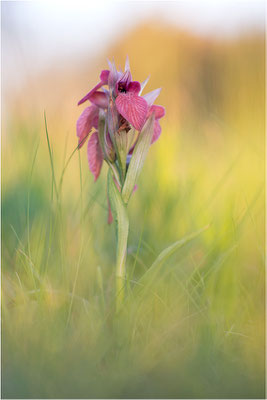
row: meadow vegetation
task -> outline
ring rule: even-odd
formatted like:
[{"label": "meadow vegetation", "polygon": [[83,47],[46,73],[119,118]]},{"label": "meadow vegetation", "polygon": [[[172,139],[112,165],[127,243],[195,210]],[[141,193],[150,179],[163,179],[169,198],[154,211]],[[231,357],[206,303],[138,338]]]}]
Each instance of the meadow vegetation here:
[{"label": "meadow vegetation", "polygon": [[[42,76],[28,81],[22,93],[15,98],[5,96],[6,111],[3,116],[2,171],[2,397],[10,398],[264,398],[265,273],[264,266],[264,37],[256,31],[237,38],[223,40],[197,37],[170,29],[147,24],[130,33],[93,64],[89,56],[82,65],[52,69]],[[114,314],[115,231],[107,222],[106,185],[106,167],[95,185],[88,168],[85,148],[70,157],[76,146],[75,123],[81,110],[76,107],[77,101],[97,79],[96,71],[106,67],[105,56],[112,56],[122,64],[126,54],[130,57],[133,75],[141,81],[151,74],[151,88],[163,87],[159,100],[166,109],[166,116],[162,121],[162,136],[150,149],[136,191],[129,204],[130,231],[127,264],[127,298],[119,314]],[[206,230],[180,248],[152,274],[144,277],[158,254],[172,243],[206,226]],[[47,118],[48,138],[45,131],[44,110]]]}]

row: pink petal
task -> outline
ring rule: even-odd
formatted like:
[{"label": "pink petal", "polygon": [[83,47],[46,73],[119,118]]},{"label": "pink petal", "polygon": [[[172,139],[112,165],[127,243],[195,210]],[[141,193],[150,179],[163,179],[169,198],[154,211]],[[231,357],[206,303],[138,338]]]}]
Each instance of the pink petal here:
[{"label": "pink petal", "polygon": [[125,65],[125,71],[128,71],[126,70],[130,71],[130,67],[129,58],[127,54]]},{"label": "pink petal", "polygon": [[98,107],[103,108],[107,108],[108,106],[108,98],[106,94],[103,92],[97,91],[93,93],[92,93],[88,100],[90,101]]},{"label": "pink petal", "polygon": [[161,131],[161,127],[158,120],[155,120],[154,125],[154,131],[153,136],[151,142],[151,144],[158,140],[159,136],[160,138]]},{"label": "pink petal", "polygon": [[108,130],[112,141],[113,141],[114,135],[118,128],[119,120],[119,115],[117,109],[113,100],[111,100],[108,109],[107,118],[108,126]]},{"label": "pink petal", "polygon": [[141,130],[145,122],[147,114],[148,108],[147,102],[141,97],[133,93],[129,92],[130,93],[123,93],[118,96],[115,101],[118,111],[133,127],[139,131]]},{"label": "pink petal", "polygon": [[110,72],[109,70],[102,70],[100,75],[100,79],[102,83],[102,85],[104,85],[108,83],[108,79]]},{"label": "pink petal", "polygon": [[138,94],[139,94],[140,90],[141,90],[141,86],[139,82],[137,81],[133,81],[128,85],[127,92],[132,92]]},{"label": "pink petal", "polygon": [[126,86],[126,87],[130,84],[131,80],[132,79],[130,70],[126,70],[120,78],[118,82],[118,83],[125,84]]},{"label": "pink petal", "polygon": [[152,105],[156,99],[159,95],[161,91],[161,88],[157,88],[159,89],[155,89],[155,90],[150,92],[143,96],[143,97],[147,102],[149,106],[153,106]]},{"label": "pink petal", "polygon": [[96,106],[92,105],[92,106],[85,108],[85,109],[80,116],[77,121],[76,126],[77,135],[79,139],[79,148],[81,148],[90,132],[93,126],[97,125],[98,123],[98,109]]},{"label": "pink petal", "polygon": [[148,117],[154,112],[155,114],[155,119],[159,119],[163,117],[164,117],[165,113],[165,108],[163,106],[153,105],[152,105],[149,110],[147,118]]},{"label": "pink petal", "polygon": [[99,83],[89,92],[78,102],[78,105],[81,105],[82,104],[91,97],[93,93],[97,91],[98,89],[102,87],[102,82]]},{"label": "pink petal", "polygon": [[92,121],[92,125],[96,130],[98,129],[99,115],[99,111],[97,108],[97,113],[95,117],[94,117]]},{"label": "pink petal", "polygon": [[115,86],[116,90],[116,94],[117,96],[120,92],[124,92],[128,91],[128,86],[130,85],[131,81],[131,74],[129,70],[126,70],[118,79]]},{"label": "pink petal", "polygon": [[100,79],[101,81],[89,92],[78,102],[78,106],[79,105],[83,103],[87,100],[90,100],[90,97],[100,88],[108,83],[108,79],[110,72],[109,70],[102,70],[100,75]]},{"label": "pink petal", "polygon": [[91,136],[88,142],[87,153],[88,160],[89,164],[89,168],[91,172],[92,172],[94,176],[94,180],[96,181],[100,173],[103,161],[103,155],[102,150],[100,146],[98,135],[98,132],[94,132]]},{"label": "pink petal", "polygon": [[110,71],[108,79],[108,85],[110,89],[114,89],[114,88],[119,77],[119,74],[116,68],[114,60],[111,63],[108,59],[109,68],[110,66]]}]

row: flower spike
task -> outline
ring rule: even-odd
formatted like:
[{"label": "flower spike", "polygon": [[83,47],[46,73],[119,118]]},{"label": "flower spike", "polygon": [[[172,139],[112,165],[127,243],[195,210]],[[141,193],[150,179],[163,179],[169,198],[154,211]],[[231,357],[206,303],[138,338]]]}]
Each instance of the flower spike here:
[{"label": "flower spike", "polygon": [[[85,108],[77,121],[76,128],[78,140],[78,145],[80,149],[88,138],[87,153],[89,168],[94,177],[94,181],[98,180],[104,160],[108,166],[108,224],[112,223],[114,217],[117,233],[116,278],[116,309],[119,310],[124,299],[126,272],[127,243],[129,228],[129,221],[127,213],[127,205],[133,193],[137,188],[136,184],[151,144],[158,140],[161,134],[161,128],[159,120],[165,115],[164,107],[153,104],[160,93],[161,89],[157,89],[147,94],[140,96],[147,83],[149,78],[142,82],[132,80],[129,59],[127,55],[124,72],[117,70],[115,63],[108,60],[109,70],[102,70],[100,74],[100,82],[93,88],[79,101],[78,106],[88,100],[92,104]],[[96,129],[91,133],[92,128]]]}]

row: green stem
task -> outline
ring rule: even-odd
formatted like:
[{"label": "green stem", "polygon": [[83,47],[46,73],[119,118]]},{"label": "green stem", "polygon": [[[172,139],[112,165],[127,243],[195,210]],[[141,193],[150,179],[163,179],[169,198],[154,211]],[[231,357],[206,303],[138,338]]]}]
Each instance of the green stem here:
[{"label": "green stem", "polygon": [[116,259],[116,310],[118,311],[123,303],[125,295],[126,273],[127,242],[128,239],[129,223],[126,206],[122,199],[121,193],[118,190],[114,182],[111,170],[109,170],[108,177],[108,193],[111,206],[116,225],[117,246]]},{"label": "green stem", "polygon": [[117,246],[116,269],[116,308],[118,311],[124,301],[125,295],[126,273],[127,246],[128,232],[127,233],[123,231],[123,227],[126,221],[118,221],[118,226],[117,230],[118,234],[117,239]]}]

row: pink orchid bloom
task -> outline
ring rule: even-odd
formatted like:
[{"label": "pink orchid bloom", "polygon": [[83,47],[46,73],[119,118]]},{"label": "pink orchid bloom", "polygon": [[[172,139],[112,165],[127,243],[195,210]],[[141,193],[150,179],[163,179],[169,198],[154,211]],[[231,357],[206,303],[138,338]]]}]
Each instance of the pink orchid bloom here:
[{"label": "pink orchid bloom", "polygon": [[137,130],[140,132],[145,122],[148,111],[148,105],[145,99],[138,95],[141,89],[140,83],[136,81],[130,81],[131,77],[130,72],[127,70],[117,83],[116,86],[117,96],[115,101],[118,112]]},{"label": "pink orchid bloom", "polygon": [[[145,123],[152,113],[155,113],[154,132],[152,139],[151,144],[157,140],[161,133],[161,128],[158,120],[165,115],[165,109],[161,106],[153,105],[160,92],[159,88],[143,96],[141,94],[148,80],[148,79],[141,84],[137,81],[132,81],[128,58],[127,57],[124,73],[116,69],[114,62],[109,64],[110,70],[103,70],[100,75],[100,82],[79,101],[78,106],[88,100],[91,104],[89,107],[85,108],[78,120],[76,124],[78,140],[78,147],[82,147],[92,130],[95,129],[88,141],[87,154],[88,156],[89,168],[93,174],[96,181],[100,173],[103,161],[111,153],[115,154],[115,162],[117,157],[113,141],[114,134],[118,134],[124,130],[128,133],[132,127],[140,133]],[[101,147],[98,131],[99,115],[101,109],[104,113],[107,127],[104,140],[104,148]],[[128,153],[130,158],[134,147]],[[108,90],[102,87],[108,85]]]},{"label": "pink orchid bloom", "polygon": [[78,102],[78,106],[79,105],[83,104],[86,100],[90,100],[90,97],[99,89],[104,85],[105,85],[108,83],[108,79],[110,71],[108,70],[102,70],[100,76],[100,82],[88,93]]},{"label": "pink orchid bloom", "polygon": [[146,101],[149,107],[149,108],[147,116],[148,119],[153,112],[155,113],[154,132],[151,144],[155,142],[159,137],[161,133],[161,128],[159,123],[159,119],[160,119],[165,115],[165,111],[164,107],[156,105],[152,105],[160,93],[161,89],[157,89],[153,91],[143,96],[143,97]]}]

